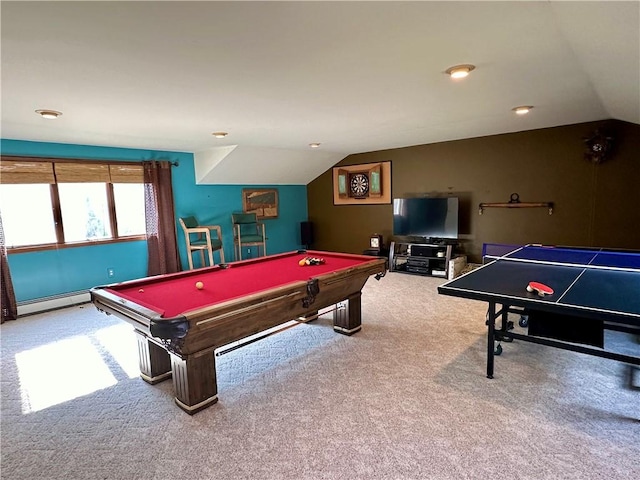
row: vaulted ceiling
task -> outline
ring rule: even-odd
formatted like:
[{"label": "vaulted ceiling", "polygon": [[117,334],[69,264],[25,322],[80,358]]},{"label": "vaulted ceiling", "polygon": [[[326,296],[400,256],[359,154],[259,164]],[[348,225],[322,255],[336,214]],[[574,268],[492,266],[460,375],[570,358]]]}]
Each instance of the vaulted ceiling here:
[{"label": "vaulted ceiling", "polygon": [[[21,2],[1,1],[2,138],[12,139],[190,152],[196,153],[196,182],[218,184],[306,184],[349,154],[614,118],[640,124],[640,3],[563,1],[461,2],[454,1],[388,2]],[[449,66],[469,63],[476,67],[467,79],[454,81],[444,73]],[[57,120],[47,120],[33,113],[40,108],[63,112]],[[515,116],[511,108],[521,105],[535,106],[527,116]],[[219,140],[210,134],[221,130],[229,134]]]}]

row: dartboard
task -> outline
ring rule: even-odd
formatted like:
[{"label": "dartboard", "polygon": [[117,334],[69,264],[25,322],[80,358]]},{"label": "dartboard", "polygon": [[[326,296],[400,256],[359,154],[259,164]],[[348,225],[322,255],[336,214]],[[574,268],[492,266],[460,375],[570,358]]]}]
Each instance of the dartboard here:
[{"label": "dartboard", "polygon": [[362,197],[366,196],[369,190],[369,179],[367,174],[363,173],[356,173],[351,175],[350,180],[350,188],[351,196],[356,197]]}]

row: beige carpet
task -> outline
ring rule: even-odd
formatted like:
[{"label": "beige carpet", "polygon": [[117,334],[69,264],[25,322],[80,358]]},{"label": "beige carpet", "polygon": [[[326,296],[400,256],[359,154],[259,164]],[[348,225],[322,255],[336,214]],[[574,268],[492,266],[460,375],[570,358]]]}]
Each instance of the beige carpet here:
[{"label": "beige carpet", "polygon": [[[440,296],[435,291],[441,279],[391,273],[378,282],[371,278],[363,291],[363,330],[350,338],[333,332],[329,315],[218,357],[219,403],[191,417],[173,404],[171,380],[152,387],[138,378],[135,340],[128,324],[100,313],[90,304],[23,318],[1,326],[1,478],[9,480],[57,479],[194,480],[220,478],[241,479],[640,479],[640,391],[627,388],[625,364],[522,342],[504,344],[504,354],[496,359],[495,379],[485,378],[485,303]],[[633,336],[617,333],[606,340],[637,352],[640,347]]]}]

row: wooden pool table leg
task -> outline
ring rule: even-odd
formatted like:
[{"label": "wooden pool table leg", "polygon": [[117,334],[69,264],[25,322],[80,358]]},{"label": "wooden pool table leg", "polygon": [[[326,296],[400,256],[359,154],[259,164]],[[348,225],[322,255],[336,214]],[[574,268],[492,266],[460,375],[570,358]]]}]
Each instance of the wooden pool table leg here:
[{"label": "wooden pool table leg", "polygon": [[174,354],[171,355],[175,401],[178,406],[189,414],[193,414],[217,402],[217,390],[215,364],[215,358],[213,349],[209,349],[187,355],[183,358]]},{"label": "wooden pool table leg", "polygon": [[361,292],[348,297],[346,301],[339,303],[333,313],[334,325],[334,330],[339,333],[347,335],[351,335],[361,330]]},{"label": "wooden pool table leg", "polygon": [[148,383],[155,384],[167,379],[172,376],[171,369],[171,363],[170,356],[167,350],[150,340],[147,335],[135,329],[138,347],[139,365],[141,374],[141,378]]},{"label": "wooden pool table leg", "polygon": [[315,321],[319,316],[319,311],[315,310],[317,311],[310,312],[301,317],[297,319],[302,323],[309,323]]}]

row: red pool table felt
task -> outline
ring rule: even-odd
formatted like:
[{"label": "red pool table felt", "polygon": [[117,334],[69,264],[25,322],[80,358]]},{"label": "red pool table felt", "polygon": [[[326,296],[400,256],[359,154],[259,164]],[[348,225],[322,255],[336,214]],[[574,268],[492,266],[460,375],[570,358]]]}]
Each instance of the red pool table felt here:
[{"label": "red pool table felt", "polygon": [[[308,251],[304,253],[292,252],[228,264],[227,269],[216,266],[125,282],[106,289],[137,304],[155,311],[164,318],[171,318],[186,312],[273,288],[295,282],[308,280],[321,275],[345,269],[373,260],[373,257],[323,252]],[[325,264],[300,266],[299,261],[306,257],[324,258]],[[205,286],[200,290],[195,287],[200,280]]]}]

